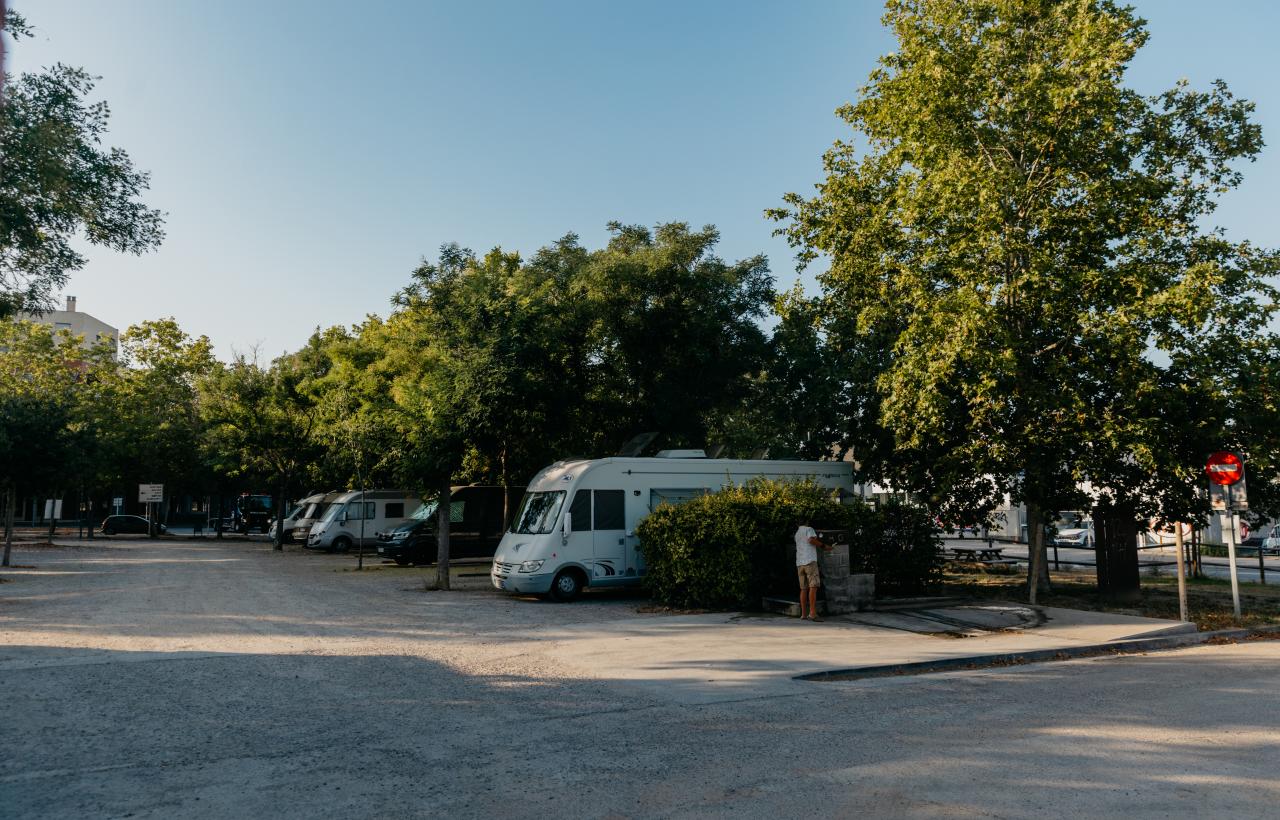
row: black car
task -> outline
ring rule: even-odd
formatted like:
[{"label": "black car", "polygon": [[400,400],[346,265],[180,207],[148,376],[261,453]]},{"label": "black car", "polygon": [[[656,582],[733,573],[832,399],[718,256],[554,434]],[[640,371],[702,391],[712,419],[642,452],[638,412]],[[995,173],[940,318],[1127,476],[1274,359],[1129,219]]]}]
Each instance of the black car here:
[{"label": "black car", "polygon": [[[101,532],[106,535],[125,534],[148,534],[148,520],[144,517],[133,515],[112,515],[105,518],[100,527]],[[158,522],[151,522],[157,533],[163,533],[167,530],[164,525]]]},{"label": "black car", "polygon": [[[480,558],[493,556],[504,531],[504,522],[507,509],[513,512],[517,509],[523,490],[511,488],[508,507],[504,509],[502,487],[473,485],[454,488],[451,493],[450,524],[450,558]],[[424,503],[408,521],[394,528],[376,534],[378,556],[403,566],[434,563],[438,555],[436,501],[431,500]]]}]

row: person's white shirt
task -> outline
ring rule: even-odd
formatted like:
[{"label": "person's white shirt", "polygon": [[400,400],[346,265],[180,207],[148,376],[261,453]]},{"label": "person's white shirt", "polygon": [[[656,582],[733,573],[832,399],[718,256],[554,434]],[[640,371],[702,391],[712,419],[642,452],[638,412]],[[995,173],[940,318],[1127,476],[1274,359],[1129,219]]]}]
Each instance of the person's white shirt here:
[{"label": "person's white shirt", "polygon": [[809,542],[809,538],[816,538],[816,531],[810,526],[800,526],[795,533],[796,561],[796,566],[800,566],[817,561],[817,552],[815,546]]}]

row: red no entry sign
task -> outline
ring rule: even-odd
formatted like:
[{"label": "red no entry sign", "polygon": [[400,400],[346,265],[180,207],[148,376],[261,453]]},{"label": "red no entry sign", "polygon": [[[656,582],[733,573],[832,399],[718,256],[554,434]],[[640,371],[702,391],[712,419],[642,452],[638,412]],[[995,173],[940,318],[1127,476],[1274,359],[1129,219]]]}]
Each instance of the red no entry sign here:
[{"label": "red no entry sign", "polygon": [[1214,453],[1209,457],[1206,468],[1206,472],[1210,481],[1223,486],[1228,486],[1239,482],[1243,476],[1243,465],[1239,456],[1231,452],[1222,451]]}]

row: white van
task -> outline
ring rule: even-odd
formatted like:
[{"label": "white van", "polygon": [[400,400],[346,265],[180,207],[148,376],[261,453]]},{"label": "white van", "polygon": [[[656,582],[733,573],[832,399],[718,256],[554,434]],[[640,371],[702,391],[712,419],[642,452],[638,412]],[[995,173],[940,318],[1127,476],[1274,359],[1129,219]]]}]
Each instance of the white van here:
[{"label": "white van", "polygon": [[334,499],[311,527],[305,546],[310,549],[345,552],[361,544],[372,547],[376,542],[376,533],[399,525],[409,519],[421,504],[420,498],[397,490],[378,490],[364,492],[354,491],[341,494]]},{"label": "white van", "polygon": [[646,572],[634,526],[662,502],[677,503],[758,477],[799,481],[811,478],[821,486],[851,494],[854,489],[850,462],[820,462],[707,459],[700,450],[665,451],[652,458],[613,458],[556,462],[539,472],[529,484],[524,499],[498,547],[491,570],[493,587],[515,593],[550,594],[559,601],[573,600],[585,586],[620,586],[637,584]]}]

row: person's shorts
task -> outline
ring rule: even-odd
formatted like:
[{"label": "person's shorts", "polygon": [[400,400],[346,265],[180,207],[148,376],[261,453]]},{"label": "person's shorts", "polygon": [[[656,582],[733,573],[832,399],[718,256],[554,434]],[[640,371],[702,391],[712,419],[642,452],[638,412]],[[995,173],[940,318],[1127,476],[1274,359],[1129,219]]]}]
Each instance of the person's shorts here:
[{"label": "person's shorts", "polygon": [[821,586],[818,563],[815,561],[797,567],[800,589],[817,588]]}]

